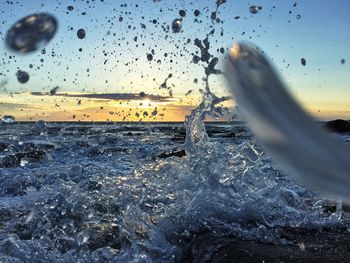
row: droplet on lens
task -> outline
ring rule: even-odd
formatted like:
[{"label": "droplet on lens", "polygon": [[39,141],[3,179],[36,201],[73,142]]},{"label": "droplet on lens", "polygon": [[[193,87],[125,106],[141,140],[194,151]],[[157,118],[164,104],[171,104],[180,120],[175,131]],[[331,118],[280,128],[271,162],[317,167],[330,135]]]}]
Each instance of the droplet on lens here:
[{"label": "droplet on lens", "polygon": [[153,55],[151,54],[147,54],[147,57],[148,61],[152,61],[153,59]]},{"label": "droplet on lens", "polygon": [[263,9],[262,8],[261,6],[252,5],[249,7],[249,11],[253,14],[256,14]]},{"label": "droplet on lens", "polygon": [[84,39],[86,35],[86,34],[85,30],[81,28],[81,30],[80,28],[77,32],[77,37],[80,39]]},{"label": "droplet on lens", "polygon": [[182,19],[175,19],[172,23],[172,27],[173,33],[177,33],[181,31],[182,25]]},{"label": "droplet on lens", "polygon": [[39,13],[30,15],[16,22],[8,31],[5,38],[6,44],[8,48],[14,51],[23,53],[27,53],[35,51],[38,49],[42,49],[54,36],[57,30],[58,25],[57,21],[53,16],[46,13]]},{"label": "droplet on lens", "polygon": [[304,67],[306,65],[306,61],[305,58],[301,58],[301,63]]},{"label": "droplet on lens", "polygon": [[29,78],[29,74],[28,73],[24,71],[18,70],[16,74],[17,78],[18,81],[23,84],[27,82],[28,82]]},{"label": "droplet on lens", "polygon": [[186,11],[184,10],[179,10],[179,14],[181,17],[185,17],[186,15]]}]

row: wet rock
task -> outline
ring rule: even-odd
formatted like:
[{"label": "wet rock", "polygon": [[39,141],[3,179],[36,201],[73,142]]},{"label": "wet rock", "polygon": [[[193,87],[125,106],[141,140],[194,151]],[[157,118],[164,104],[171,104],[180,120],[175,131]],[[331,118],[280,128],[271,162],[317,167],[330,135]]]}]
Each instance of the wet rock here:
[{"label": "wet rock", "polygon": [[3,142],[0,142],[0,152],[3,151],[8,148],[9,145]]},{"label": "wet rock", "polygon": [[55,149],[55,145],[54,144],[44,143],[39,143],[37,144],[29,142],[27,143],[23,143],[25,144],[21,145],[20,150],[26,152],[40,150],[50,150]]},{"label": "wet rock", "polygon": [[109,246],[105,247],[103,247],[95,250],[92,254],[92,258],[94,261],[95,262],[110,262],[112,257],[118,254],[119,253],[119,249],[115,249]]},{"label": "wet rock", "polygon": [[325,124],[325,127],[330,130],[337,133],[345,133],[350,132],[350,121],[343,120],[339,119],[331,121],[330,121]]},{"label": "wet rock", "polygon": [[47,126],[47,123],[46,122],[42,120],[38,120],[34,125],[34,129],[38,132],[40,133],[45,131]]},{"label": "wet rock", "polygon": [[121,248],[121,244],[119,236],[120,236],[120,231],[118,227],[118,226],[111,224],[107,223],[103,223],[99,225],[90,225],[89,228],[89,239],[88,246],[91,250],[95,250],[103,247],[108,246],[114,249],[119,249]]},{"label": "wet rock", "polygon": [[12,124],[16,123],[15,119],[16,118],[10,115],[6,115],[2,117],[1,122],[2,123],[8,124]]},{"label": "wet rock", "polygon": [[46,152],[42,150],[32,150],[34,151],[16,153],[16,154],[6,156],[1,159],[0,160],[0,167],[3,168],[7,168],[19,166],[21,164],[21,160],[25,158],[29,162],[39,162],[43,160],[46,156]]},{"label": "wet rock", "polygon": [[55,247],[62,253],[64,254],[65,253],[77,246],[75,239],[68,237],[60,237],[62,238],[58,238],[55,243]]},{"label": "wet rock", "polygon": [[[284,232],[284,238],[291,241],[291,243],[282,245],[266,242],[262,242],[251,240],[247,240],[230,235],[220,237],[216,237],[211,233],[206,233],[198,235],[189,243],[188,247],[179,262],[221,262],[281,262],[346,262],[350,255],[349,245],[348,244],[349,236],[346,230],[342,229],[333,229],[330,231],[310,231],[303,229],[300,232],[293,229],[286,229]],[[299,245],[301,240],[306,250],[301,250]]]},{"label": "wet rock", "polygon": [[222,136],[225,138],[236,138],[236,136],[235,132],[229,132],[227,133],[226,133]]},{"label": "wet rock", "polygon": [[88,150],[87,155],[89,157],[94,157],[102,155],[101,150],[97,147],[92,147]]},{"label": "wet rock", "polygon": [[18,175],[20,176],[15,176],[11,181],[6,183],[5,186],[5,192],[7,195],[14,196],[24,195],[25,194],[27,189],[31,187],[32,187],[38,190],[41,188],[41,183],[38,178],[33,178],[29,176],[22,176]]},{"label": "wet rock", "polygon": [[2,207],[0,207],[0,229],[3,229],[7,223],[12,217],[12,213],[10,209]]},{"label": "wet rock", "polygon": [[1,242],[0,245],[0,253],[20,260],[23,262],[34,262],[33,260],[34,258],[36,263],[37,262],[50,261],[48,257],[43,254],[42,250],[39,246],[38,244],[33,241],[23,241],[13,237],[9,237]]},{"label": "wet rock", "polygon": [[153,158],[154,159],[158,158],[162,159],[166,159],[170,157],[176,156],[177,157],[181,157],[179,158],[186,156],[186,151],[182,149],[173,149],[172,151],[168,152],[164,152],[160,154]]}]

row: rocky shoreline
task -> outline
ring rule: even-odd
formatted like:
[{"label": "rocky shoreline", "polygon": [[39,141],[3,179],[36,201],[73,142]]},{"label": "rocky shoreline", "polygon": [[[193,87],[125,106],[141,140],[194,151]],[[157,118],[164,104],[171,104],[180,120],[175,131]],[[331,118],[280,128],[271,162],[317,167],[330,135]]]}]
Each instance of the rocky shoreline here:
[{"label": "rocky shoreline", "polygon": [[284,239],[290,242],[290,245],[284,245],[269,243],[265,243],[254,240],[245,240],[233,236],[218,238],[207,234],[196,238],[188,249],[181,262],[209,262],[214,263],[235,262],[239,262],[243,263],[248,262],[304,262],[349,262],[350,256],[350,233],[345,229],[326,229],[315,231],[299,229],[284,229]]},{"label": "rocky shoreline", "polygon": [[345,120],[337,119],[338,120],[333,120],[328,122],[325,124],[325,128],[326,128],[333,132],[340,133],[350,133],[350,122],[349,120]]}]

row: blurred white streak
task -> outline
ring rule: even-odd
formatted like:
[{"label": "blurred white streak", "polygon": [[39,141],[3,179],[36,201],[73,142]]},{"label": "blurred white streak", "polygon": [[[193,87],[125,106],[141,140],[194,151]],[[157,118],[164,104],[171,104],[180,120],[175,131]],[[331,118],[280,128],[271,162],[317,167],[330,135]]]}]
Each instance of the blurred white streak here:
[{"label": "blurred white streak", "polygon": [[350,147],[334,139],[321,128],[312,117],[307,114],[290,96],[280,78],[267,59],[258,48],[250,44],[240,43],[233,46],[230,51],[229,58],[225,66],[225,75],[239,107],[243,117],[262,145],[282,167],[292,174],[297,176],[300,180],[311,188],[315,189],[324,194],[336,198],[340,198],[350,204]]}]

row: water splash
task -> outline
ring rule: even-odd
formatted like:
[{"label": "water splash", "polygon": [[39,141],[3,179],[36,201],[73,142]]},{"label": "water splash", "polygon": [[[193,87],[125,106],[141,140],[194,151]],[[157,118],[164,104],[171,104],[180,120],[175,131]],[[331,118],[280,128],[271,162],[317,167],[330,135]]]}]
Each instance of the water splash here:
[{"label": "water splash", "polygon": [[[218,132],[235,130],[236,138],[209,137],[204,151],[193,152],[182,157],[173,156],[166,159],[154,159],[149,157],[174,146],[171,136],[177,126],[155,125],[151,127],[159,132],[149,133],[143,125],[132,126],[71,124],[69,128],[51,123],[46,127],[47,133],[44,137],[33,130],[32,126],[21,124],[8,125],[0,132],[3,144],[13,153],[30,148],[45,148],[52,157],[50,161],[44,160],[40,163],[27,162],[25,169],[21,166],[3,169],[3,182],[0,187],[0,209],[2,233],[0,237],[0,256],[5,250],[7,255],[25,261],[36,259],[47,260],[54,262],[71,261],[82,258],[92,261],[104,260],[120,262],[180,262],[186,250],[204,233],[221,240],[233,236],[281,244],[291,244],[284,236],[285,229],[321,229],[325,227],[349,227],[349,214],[343,211],[341,203],[323,199],[297,184],[282,171],[273,165],[270,159],[247,132],[241,132],[242,126],[212,125],[210,129]],[[128,130],[141,132],[140,136],[124,137]],[[103,143],[104,147],[96,152],[96,145]],[[12,133],[18,136],[5,141]],[[177,141],[176,146],[181,148],[181,143]],[[25,140],[26,144],[16,144]],[[125,147],[125,151],[117,150]]]},{"label": "water splash", "polygon": [[[208,140],[208,136],[205,129],[204,121],[208,115],[216,119],[220,119],[220,117],[223,117],[223,110],[219,107],[214,106],[218,104],[232,98],[226,97],[219,98],[213,93],[211,91],[209,87],[209,77],[212,75],[218,75],[222,72],[214,67],[218,64],[218,58],[211,55],[209,51],[210,47],[209,37],[215,33],[215,30],[212,30],[206,37],[203,41],[196,39],[195,44],[201,51],[201,60],[205,63],[204,67],[205,77],[202,79],[205,83],[205,87],[202,93],[202,100],[198,107],[192,111],[190,115],[186,117],[185,123],[186,127],[186,140],[185,144],[186,150],[190,153],[194,153],[196,152],[201,153],[206,148]],[[218,1],[218,6],[225,2],[223,1]]]},{"label": "water splash", "polygon": [[285,167],[294,175],[298,177],[310,187],[319,190],[323,193],[336,198],[340,198],[350,202],[349,188],[350,182],[349,169],[350,171],[349,147],[338,142],[319,127],[315,120],[306,113],[292,98],[288,93],[280,79],[270,64],[257,47],[246,44],[237,44],[231,49],[230,58],[226,65],[226,74],[231,88],[236,97],[242,113],[250,127],[261,142],[277,161]]}]

